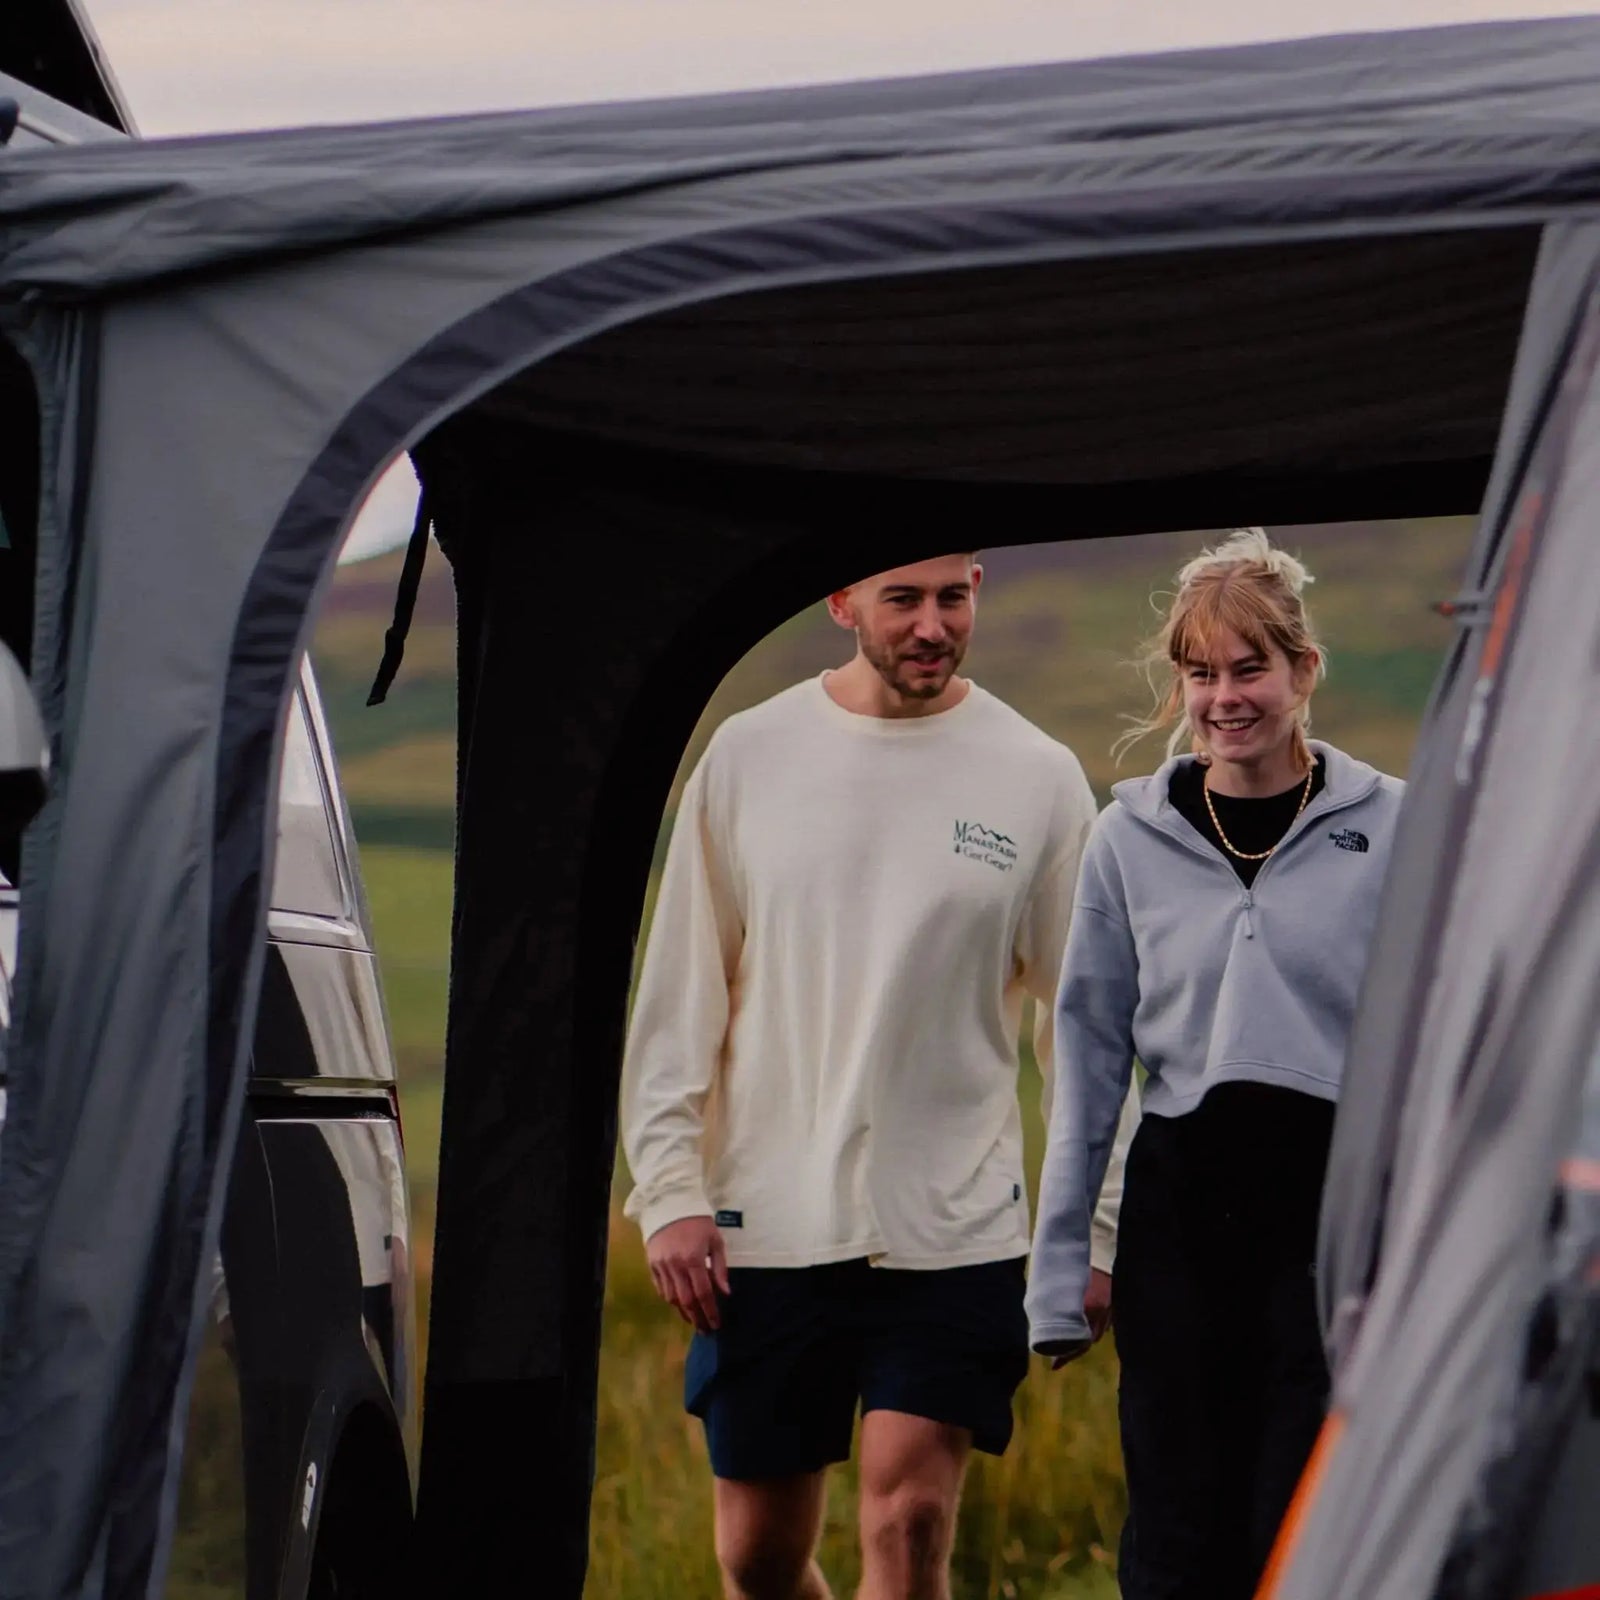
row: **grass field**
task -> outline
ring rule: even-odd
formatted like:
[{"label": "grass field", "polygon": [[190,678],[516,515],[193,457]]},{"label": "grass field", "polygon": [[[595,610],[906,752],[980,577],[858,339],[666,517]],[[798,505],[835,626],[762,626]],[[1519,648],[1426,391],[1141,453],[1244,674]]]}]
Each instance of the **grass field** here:
[{"label": "grass field", "polygon": [[[451,876],[447,844],[453,756],[449,738],[451,652],[435,627],[408,661],[388,723],[360,710],[382,625],[346,608],[317,652],[357,822],[398,1058],[422,1289],[426,1295],[440,1120]],[[686,1332],[653,1295],[637,1233],[613,1214],[603,1342],[590,1592],[600,1600],[696,1600],[717,1595],[703,1441],[679,1403]],[[1060,558],[995,551],[970,666],[978,679],[1077,750],[1102,796],[1116,776],[1150,767],[1158,753],[1145,749],[1118,772],[1107,753],[1126,713],[1143,709],[1143,693],[1125,667],[1136,640],[1154,621],[1147,597],[1197,541],[1190,535],[1068,549]],[[1061,1375],[1036,1368],[1019,1397],[1017,1439],[1004,1459],[975,1464],[959,1529],[957,1600],[1095,1600],[1116,1595],[1112,1556],[1124,1506],[1115,1431],[1115,1354],[1107,1345]],[[1330,681],[1317,700],[1317,732],[1392,771],[1405,772],[1421,708],[1449,630],[1427,607],[1452,592],[1468,530],[1461,524],[1311,532],[1286,542],[1305,549],[1320,580],[1312,597],[1334,659]],[[713,698],[688,749],[686,766],[723,716],[841,658],[847,643],[813,607],[741,661]],[[849,1594],[855,1575],[851,1472],[835,1473],[822,1558],[838,1593]],[[1033,1173],[1041,1140],[1035,1083],[1024,1065],[1021,1087]]]}]

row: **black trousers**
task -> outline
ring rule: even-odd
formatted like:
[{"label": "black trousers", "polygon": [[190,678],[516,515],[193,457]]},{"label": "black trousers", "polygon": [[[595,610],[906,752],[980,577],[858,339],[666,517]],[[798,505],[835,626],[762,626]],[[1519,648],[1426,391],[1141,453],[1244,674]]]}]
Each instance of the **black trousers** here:
[{"label": "black trousers", "polygon": [[1198,1108],[1182,1117],[1145,1116],[1128,1157],[1112,1304],[1121,1369],[1119,1411],[1130,1507],[1118,1559],[1123,1600],[1250,1600],[1325,1413],[1329,1384],[1315,1307],[1313,1272],[1319,1208],[1333,1118],[1333,1105],[1295,1091],[1246,1083],[1214,1088]]}]

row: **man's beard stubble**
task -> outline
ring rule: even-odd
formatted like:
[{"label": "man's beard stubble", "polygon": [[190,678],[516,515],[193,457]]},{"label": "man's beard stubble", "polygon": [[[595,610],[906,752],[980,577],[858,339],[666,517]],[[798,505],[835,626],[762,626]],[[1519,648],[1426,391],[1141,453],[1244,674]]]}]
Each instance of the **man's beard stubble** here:
[{"label": "man's beard stubble", "polygon": [[916,700],[930,700],[938,697],[946,689],[964,657],[964,648],[952,645],[943,647],[942,653],[946,669],[937,678],[917,680],[902,674],[908,660],[906,653],[883,647],[858,632],[858,640],[862,653],[888,686],[903,697]]}]

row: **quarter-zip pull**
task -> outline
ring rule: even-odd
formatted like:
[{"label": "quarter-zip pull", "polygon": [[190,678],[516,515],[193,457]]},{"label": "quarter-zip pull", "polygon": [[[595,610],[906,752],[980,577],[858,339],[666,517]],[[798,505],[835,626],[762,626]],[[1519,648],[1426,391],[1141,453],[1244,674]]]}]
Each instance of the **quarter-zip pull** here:
[{"label": "quarter-zip pull", "polygon": [[1245,938],[1254,939],[1253,923],[1251,913],[1253,906],[1253,896],[1250,890],[1246,890],[1242,903],[1244,918]]}]

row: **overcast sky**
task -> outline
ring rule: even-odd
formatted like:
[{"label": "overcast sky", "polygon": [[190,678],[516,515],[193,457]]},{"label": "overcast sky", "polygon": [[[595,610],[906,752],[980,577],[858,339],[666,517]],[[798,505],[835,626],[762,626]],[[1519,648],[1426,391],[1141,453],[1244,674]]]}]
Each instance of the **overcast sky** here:
[{"label": "overcast sky", "polygon": [[478,110],[1062,59],[1321,33],[1596,11],[1600,3],[1556,0],[87,0],[88,10],[147,134]]},{"label": "overcast sky", "polygon": [[[84,0],[142,133],[152,135],[474,111],[1056,60],[1324,33],[1596,11],[1598,0],[1031,0],[573,0]],[[404,464],[362,516],[347,554],[369,553],[402,539],[409,528],[414,485]]]}]

